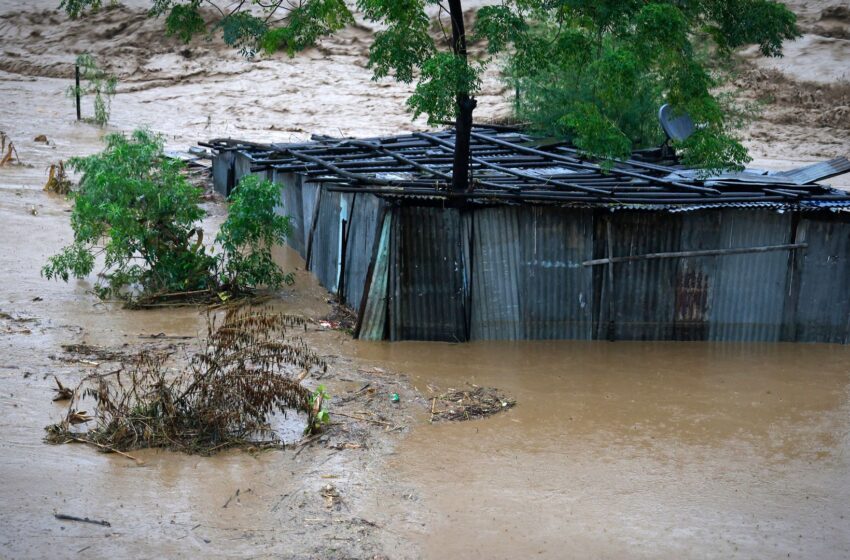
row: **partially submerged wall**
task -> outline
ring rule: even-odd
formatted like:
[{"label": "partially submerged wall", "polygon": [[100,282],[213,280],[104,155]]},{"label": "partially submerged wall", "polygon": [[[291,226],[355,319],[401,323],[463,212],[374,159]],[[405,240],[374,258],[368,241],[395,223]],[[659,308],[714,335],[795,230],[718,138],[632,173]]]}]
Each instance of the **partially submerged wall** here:
[{"label": "partially submerged wall", "polygon": [[[531,205],[453,208],[431,205],[391,204],[372,194],[339,192],[291,173],[279,173],[273,178],[282,185],[280,212],[290,215],[294,224],[290,244],[303,256],[322,284],[360,315],[360,338],[399,340],[554,339],[773,341],[850,342],[850,213],[786,212],[755,208],[721,208],[676,213],[640,210],[581,209]],[[697,252],[693,255],[591,263],[609,258]],[[740,250],[753,252],[705,255],[698,252]]]}]

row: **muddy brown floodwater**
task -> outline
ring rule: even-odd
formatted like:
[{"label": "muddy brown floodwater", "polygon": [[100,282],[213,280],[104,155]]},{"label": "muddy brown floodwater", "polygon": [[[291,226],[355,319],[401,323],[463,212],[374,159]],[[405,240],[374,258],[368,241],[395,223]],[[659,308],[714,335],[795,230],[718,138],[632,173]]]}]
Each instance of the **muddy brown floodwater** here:
[{"label": "muddy brown floodwater", "polygon": [[501,387],[520,403],[505,414],[482,421],[420,426],[406,439],[388,466],[398,481],[421,489],[423,506],[399,511],[396,528],[413,536],[427,558],[850,558],[850,435],[850,348],[820,345],[775,345],[541,342],[537,343],[478,343],[459,345],[405,343],[356,345],[356,355],[408,373],[419,390],[432,383],[442,388],[470,383]]},{"label": "muddy brown floodwater", "polygon": [[[850,558],[850,348],[824,345],[774,345],[550,342],[445,344],[360,342],[313,325],[305,336],[330,363],[328,376],[305,381],[328,384],[338,424],[327,441],[281,451],[223,453],[209,459],[160,451],[137,451],[141,464],[81,446],[43,444],[43,426],[58,420],[63,408],[51,402],[54,374],[71,383],[94,368],[62,353],[62,344],[88,344],[132,353],[157,334],[191,338],[203,330],[204,316],[195,308],[132,312],[99,303],[89,292],[92,280],[67,284],[43,281],[38,272],[45,259],[71,240],[68,200],[41,192],[49,164],[99,150],[103,131],[73,120],[73,106],[64,94],[75,55],[86,49],[95,54],[120,76],[109,132],[145,125],[167,135],[168,147],[180,149],[217,135],[275,142],[305,138],[312,132],[364,136],[425,127],[403,111],[410,87],[387,81],[374,84],[365,65],[371,30],[361,24],[291,60],[282,55],[248,62],[216,40],[183,46],[162,37],[162,23],[145,17],[142,0],[73,23],[55,9],[59,0],[0,1],[0,128],[14,140],[24,164],[0,170],[0,558],[203,558],[224,557],[313,558]],[[751,98],[767,100],[764,116],[743,132],[759,167],[786,168],[849,153],[848,82],[840,82],[850,20],[841,1],[795,2],[806,35],[789,47],[781,65],[788,75],[754,74],[739,84]],[[429,395],[469,383],[497,387],[518,401],[512,410],[481,421],[429,424]],[[289,250],[276,255],[287,269],[297,269],[297,287],[276,293],[275,308],[317,319],[329,313],[328,296]],[[504,117],[511,102],[494,69],[486,78],[478,116]],[[110,528],[55,520],[55,512],[110,520]],[[227,211],[221,204],[207,204],[206,230],[213,232]],[[364,410],[381,414],[393,428],[352,420]],[[368,382],[376,392],[363,401],[360,390]],[[850,187],[850,174],[832,180],[837,186]],[[389,405],[389,392],[399,392],[401,404]],[[178,354],[191,341],[173,339]],[[45,133],[50,144],[33,141]]]}]

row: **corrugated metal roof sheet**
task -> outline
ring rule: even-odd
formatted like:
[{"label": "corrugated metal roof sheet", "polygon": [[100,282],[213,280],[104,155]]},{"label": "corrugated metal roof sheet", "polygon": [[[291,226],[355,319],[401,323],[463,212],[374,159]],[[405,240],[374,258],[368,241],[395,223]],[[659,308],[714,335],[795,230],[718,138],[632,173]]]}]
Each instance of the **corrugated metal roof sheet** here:
[{"label": "corrugated metal roof sheet", "polygon": [[237,178],[249,170],[261,171],[270,167],[303,174],[310,180],[332,183],[335,190],[376,194],[395,198],[426,197],[465,202],[581,204],[659,209],[678,207],[747,204],[774,204],[779,207],[796,208],[806,204],[850,204],[850,193],[811,183],[813,179],[833,175],[850,166],[850,161],[840,158],[791,173],[769,175],[751,171],[706,177],[666,160],[649,161],[634,159],[614,161],[610,168],[603,168],[563,142],[550,142],[518,131],[495,130],[485,126],[476,128],[472,135],[471,163],[472,179],[469,191],[455,192],[449,190],[454,149],[454,130],[365,139],[317,137],[311,143],[262,145],[220,140],[208,144],[221,153],[237,149]]}]

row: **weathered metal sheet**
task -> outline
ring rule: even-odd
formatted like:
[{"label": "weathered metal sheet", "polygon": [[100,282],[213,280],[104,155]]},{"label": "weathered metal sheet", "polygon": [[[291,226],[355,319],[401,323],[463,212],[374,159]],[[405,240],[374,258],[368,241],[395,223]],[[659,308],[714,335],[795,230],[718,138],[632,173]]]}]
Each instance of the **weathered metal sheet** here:
[{"label": "weathered metal sheet", "polygon": [[[352,307],[364,310],[360,338],[401,340],[534,339],[592,339],[687,340],[761,341],[794,340],[850,343],[850,228],[850,216],[819,211],[795,216],[762,208],[738,209],[709,209],[682,214],[629,211],[605,212],[544,206],[502,206],[467,209],[404,206],[390,209],[383,223],[368,296],[361,305],[383,201],[374,195],[333,193],[311,183],[303,183],[300,198],[306,236],[316,215],[310,266],[322,284],[334,293],[341,278],[344,300]],[[608,277],[608,265],[582,266],[585,261],[608,256],[608,220],[611,225],[611,254],[616,257],[662,253],[747,248],[808,242],[808,250],[649,259],[614,263],[612,283]],[[348,229],[345,252],[341,254],[343,226]]]},{"label": "weathered metal sheet", "polygon": [[593,270],[581,264],[593,256],[593,216],[590,210],[535,207],[519,207],[517,211],[520,244],[518,283],[519,305],[522,337],[529,339],[588,339],[592,337]]},{"label": "weathered metal sheet", "polygon": [[466,303],[464,299],[464,270],[462,240],[462,224],[459,210],[451,208],[403,207],[394,209],[390,275],[390,336],[392,340],[464,341],[468,339],[466,324]]},{"label": "weathered metal sheet", "polygon": [[310,268],[321,284],[332,293],[336,294],[339,268],[341,232],[340,227],[340,193],[328,191],[327,189],[320,189],[318,212],[310,258]]},{"label": "weathered metal sheet", "polygon": [[[607,271],[601,288],[612,295],[611,299],[606,298],[600,309],[602,330],[596,332],[599,338],[611,338],[629,340],[656,340],[673,338],[674,325],[676,316],[676,287],[678,262],[674,259],[657,259],[614,263],[613,268],[613,287],[610,292]],[[652,253],[678,251],[680,247],[681,217],[673,214],[626,211],[611,213],[605,218],[611,221],[611,235],[610,244],[613,257],[640,255]],[[600,239],[606,239],[608,230],[607,226],[596,228]]]},{"label": "weathered metal sheet", "polygon": [[797,261],[800,267],[799,283],[794,324],[793,340],[811,342],[850,343],[850,216],[826,216],[822,215],[815,218],[802,218],[798,226],[797,241],[808,243],[808,248],[802,252]]},{"label": "weathered metal sheet", "polygon": [[253,160],[251,156],[248,152],[242,150],[233,151],[234,156],[233,167],[233,175],[234,181],[233,186],[238,185],[238,184],[244,176],[251,174],[251,168],[253,164]]},{"label": "weathered metal sheet", "polygon": [[212,164],[213,186],[215,191],[222,196],[228,196],[233,184],[233,172],[234,152],[231,150],[222,150],[216,152],[212,160]]},{"label": "weathered metal sheet", "polygon": [[[480,183],[464,197],[465,201],[480,204],[581,204],[603,209],[627,207],[655,212],[659,207],[688,209],[696,206],[769,203],[786,210],[798,210],[823,203],[850,206],[850,193],[824,185],[813,189],[806,183],[850,170],[850,162],[843,158],[778,175],[755,169],[719,174],[706,179],[699,171],[671,165],[666,156],[652,157],[644,151],[634,159],[616,161],[605,170],[584,159],[579,151],[547,139],[515,131],[478,127],[472,133],[471,141]],[[455,143],[455,130],[449,129],[438,132],[418,132],[399,136],[359,140],[316,137],[310,142],[261,144],[219,139],[210,144],[220,149],[236,148],[253,156],[256,167],[273,164],[280,169],[330,177],[339,191],[380,193],[406,203],[419,204],[424,195],[454,206],[453,198],[447,191],[447,162]],[[512,187],[511,193],[502,189],[506,184]],[[402,178],[403,184],[393,183]]]},{"label": "weathered metal sheet", "polygon": [[470,335],[472,340],[510,339],[514,340],[524,338],[520,313],[519,296],[520,276],[522,267],[520,259],[520,246],[521,240],[518,211],[516,207],[493,207],[474,212],[471,228],[467,235],[471,242],[472,251],[469,260],[471,275],[471,312]]},{"label": "weathered metal sheet", "polygon": [[777,175],[785,179],[800,185],[813,183],[850,172],[850,160],[844,157],[840,157],[834,159],[809,165],[804,167],[778,173]]},{"label": "weathered metal sheet", "polygon": [[392,232],[392,212],[386,212],[382,223],[379,244],[375,259],[367,300],[363,310],[359,338],[363,340],[383,340],[385,336],[387,318],[388,280],[390,257],[390,240]]},{"label": "weathered metal sheet", "polygon": [[[709,314],[709,304],[717,268],[718,258],[711,256],[705,257],[688,257],[679,259],[675,268],[674,295],[675,300],[672,338],[676,340],[696,341],[708,339],[710,323]],[[684,251],[714,250],[720,248],[720,226],[721,212],[714,210],[695,212],[682,218],[679,248]]]},{"label": "weathered metal sheet", "polygon": [[[709,300],[709,340],[738,341],[778,341],[781,337],[790,253],[786,251],[765,253],[757,253],[717,257],[715,274]],[[790,242],[792,229],[791,215],[768,210],[747,210],[725,209],[720,211],[720,249],[786,244]]]},{"label": "weathered metal sheet", "polygon": [[280,204],[276,208],[276,212],[289,218],[291,229],[290,234],[287,240],[288,244],[300,254],[305,256],[305,240],[302,187],[302,178],[299,174],[274,172],[274,182],[280,186]]},{"label": "weathered metal sheet", "polygon": [[303,181],[301,189],[302,195],[302,209],[304,236],[305,236],[304,253],[301,254],[302,258],[307,259],[307,252],[315,235],[313,227],[318,207],[319,195],[321,187],[318,183]]},{"label": "weathered metal sheet", "polygon": [[375,240],[381,226],[378,222],[381,212],[382,202],[378,197],[368,194],[356,194],[353,199],[346,244],[345,265],[345,277],[343,285],[344,302],[350,307],[358,309],[360,305],[371,259],[372,259]]}]

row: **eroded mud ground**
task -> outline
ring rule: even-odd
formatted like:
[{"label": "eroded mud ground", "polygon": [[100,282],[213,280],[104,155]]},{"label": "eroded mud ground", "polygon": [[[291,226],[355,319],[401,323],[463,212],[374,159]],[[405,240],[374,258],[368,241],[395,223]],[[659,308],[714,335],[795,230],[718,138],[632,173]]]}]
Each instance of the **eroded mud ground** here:
[{"label": "eroded mud ground", "polygon": [[[408,90],[390,82],[375,85],[364,65],[370,29],[360,26],[297,58],[246,61],[216,44],[171,45],[135,6],[106,11],[91,22],[68,22],[48,0],[0,3],[0,126],[15,142],[24,165],[0,169],[0,553],[2,558],[126,557],[469,558],[841,558],[850,557],[850,348],[822,345],[575,343],[378,344],[356,342],[318,322],[333,312],[327,296],[290,252],[280,251],[280,262],[297,272],[297,285],[278,294],[275,307],[313,319],[305,336],[331,364],[327,374],[306,381],[329,387],[333,422],[325,438],[277,451],[229,451],[210,458],[155,451],[135,451],[141,463],[80,445],[49,446],[42,442],[44,426],[58,420],[63,409],[52,401],[55,374],[66,383],[110,365],[110,359],[146,346],[167,347],[179,355],[204,328],[204,316],[193,308],[132,312],[97,302],[86,282],[49,283],[37,273],[46,258],[70,240],[67,200],[41,192],[50,163],[99,150],[102,131],[73,121],[73,107],[64,94],[75,53],[88,49],[109,62],[121,78],[110,130],[128,130],[143,124],[168,135],[170,147],[180,149],[217,135],[265,141],[307,137],[310,133],[370,135],[420,128],[402,109]],[[780,64],[757,63],[740,78],[750,98],[764,101],[764,116],[745,132],[758,165],[784,167],[850,153],[850,98],[840,70],[850,42],[843,34],[850,21],[837,2],[798,3],[807,33]],[[500,388],[518,404],[493,418],[462,423],[429,421],[430,397],[470,383]],[[490,119],[507,113],[503,85],[490,75],[479,116]],[[56,520],[54,512],[110,521],[110,527]],[[223,217],[224,207],[210,202],[205,228],[213,230]],[[850,186],[847,176],[832,181]],[[44,133],[49,144],[33,141]]]}]

